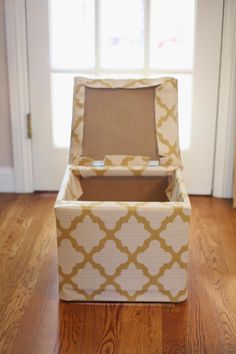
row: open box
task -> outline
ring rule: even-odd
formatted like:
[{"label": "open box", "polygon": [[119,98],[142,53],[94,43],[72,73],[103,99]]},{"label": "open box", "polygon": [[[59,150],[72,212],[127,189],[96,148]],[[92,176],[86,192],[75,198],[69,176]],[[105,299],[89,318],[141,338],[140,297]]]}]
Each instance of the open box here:
[{"label": "open box", "polygon": [[143,80],[95,80],[83,78],[75,78],[73,116],[69,164],[55,205],[55,212],[57,221],[60,298],[64,300],[97,301],[154,301],[177,302],[187,298],[187,263],[189,223],[191,208],[182,178],[179,146],[177,112],[177,81],[172,78],[166,78]]}]

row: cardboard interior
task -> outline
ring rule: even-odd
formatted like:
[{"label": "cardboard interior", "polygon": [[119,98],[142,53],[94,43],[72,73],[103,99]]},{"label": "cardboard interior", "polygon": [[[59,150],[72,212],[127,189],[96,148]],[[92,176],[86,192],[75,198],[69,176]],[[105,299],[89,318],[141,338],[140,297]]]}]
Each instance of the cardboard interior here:
[{"label": "cardboard interior", "polygon": [[142,176],[138,177],[134,176],[116,177],[100,176],[85,178],[79,177],[79,179],[83,193],[78,200],[89,201],[141,201],[150,202],[169,201],[166,194],[166,190],[168,186],[168,176],[152,177],[146,177]]},{"label": "cardboard interior", "polygon": [[159,159],[157,148],[155,125],[155,87],[131,89],[99,89],[85,87],[85,94],[84,126],[83,139],[83,146],[82,148],[83,156],[88,156],[96,160],[103,160],[105,155],[134,155],[147,156],[154,160]]}]

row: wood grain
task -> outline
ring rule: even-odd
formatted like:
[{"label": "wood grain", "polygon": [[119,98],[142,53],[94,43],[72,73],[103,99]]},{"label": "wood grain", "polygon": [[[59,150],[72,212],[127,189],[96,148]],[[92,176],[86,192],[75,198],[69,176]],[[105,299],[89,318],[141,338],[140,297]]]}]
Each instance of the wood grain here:
[{"label": "wood grain", "polygon": [[80,303],[59,301],[58,296],[56,237],[53,209],[56,194],[36,193],[31,195],[18,195],[10,194],[0,195],[0,354],[65,354],[116,353],[120,354],[193,353],[199,354],[203,353],[214,354],[236,353],[236,210],[231,208],[232,201],[205,197],[191,197],[193,211],[192,215],[189,260],[189,292],[188,301],[178,304],[158,304]]}]

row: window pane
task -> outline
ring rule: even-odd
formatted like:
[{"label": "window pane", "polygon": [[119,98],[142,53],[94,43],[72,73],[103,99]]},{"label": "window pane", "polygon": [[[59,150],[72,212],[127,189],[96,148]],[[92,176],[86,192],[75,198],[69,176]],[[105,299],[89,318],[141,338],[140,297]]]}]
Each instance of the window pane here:
[{"label": "window pane", "polygon": [[143,0],[101,0],[101,66],[104,68],[130,68],[134,69],[143,67],[143,45],[144,23],[144,9]]},{"label": "window pane", "polygon": [[95,48],[94,41],[94,0],[50,0],[50,18],[51,64],[53,69],[70,69],[93,68],[95,60],[94,49]]},{"label": "window pane", "polygon": [[151,0],[151,27],[150,31],[151,35],[150,40],[150,64],[151,68],[164,69],[191,69],[193,65],[193,49],[194,27],[194,12],[195,0]]},{"label": "window pane", "polygon": [[73,94],[73,90],[74,78],[75,74],[63,74],[51,74],[51,87],[52,107],[53,139],[53,143],[55,147],[60,148],[65,148],[69,147],[72,116]]}]

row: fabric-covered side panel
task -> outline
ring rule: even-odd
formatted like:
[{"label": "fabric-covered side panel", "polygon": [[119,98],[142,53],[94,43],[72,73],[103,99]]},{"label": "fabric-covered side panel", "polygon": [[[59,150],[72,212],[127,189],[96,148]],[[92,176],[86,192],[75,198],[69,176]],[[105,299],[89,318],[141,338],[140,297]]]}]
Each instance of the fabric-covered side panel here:
[{"label": "fabric-covered side panel", "polygon": [[62,205],[56,208],[56,212],[58,236],[58,255],[60,282],[60,297],[65,300],[106,301],[170,301],[175,302],[184,300],[186,296],[188,239],[189,221],[189,212],[174,203],[150,203],[84,202],[77,206],[66,207]]}]

